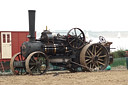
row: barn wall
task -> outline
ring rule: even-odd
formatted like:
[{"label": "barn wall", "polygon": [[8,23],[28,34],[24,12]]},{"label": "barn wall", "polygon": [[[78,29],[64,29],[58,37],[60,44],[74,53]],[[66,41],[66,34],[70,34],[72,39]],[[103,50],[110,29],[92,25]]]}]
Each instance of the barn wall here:
[{"label": "barn wall", "polygon": [[2,58],[1,53],[1,31],[0,34],[0,60]]},{"label": "barn wall", "polygon": [[24,32],[23,33],[19,33],[19,45],[21,46],[24,41],[28,41],[27,35],[29,34]]},{"label": "barn wall", "polygon": [[18,37],[18,33],[17,32],[13,32],[11,38],[12,36],[11,40],[12,38],[12,56],[19,51],[18,45],[19,47],[18,42],[19,42]]},{"label": "barn wall", "polygon": [[[2,31],[3,32],[11,32],[11,37],[12,51],[12,57],[15,56],[13,55],[19,52],[20,52],[20,48],[23,42],[28,41],[30,40],[27,38],[27,35],[30,33],[26,31]],[[1,44],[1,30],[0,32],[0,60],[1,58],[3,62],[5,60],[3,59],[2,58],[1,50],[2,52]],[[36,36],[36,31],[35,33],[35,38]],[[7,60],[6,58],[5,61]]]},{"label": "barn wall", "polygon": [[30,33],[27,32],[12,32],[12,56],[17,53],[20,52],[20,48],[22,44],[24,41],[28,41],[27,35]]}]

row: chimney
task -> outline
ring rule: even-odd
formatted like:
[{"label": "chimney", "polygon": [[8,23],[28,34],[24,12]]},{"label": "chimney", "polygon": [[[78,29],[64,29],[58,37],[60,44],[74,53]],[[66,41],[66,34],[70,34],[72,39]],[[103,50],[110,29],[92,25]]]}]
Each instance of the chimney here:
[{"label": "chimney", "polygon": [[35,41],[35,10],[28,10],[29,14],[29,35],[26,37],[28,37],[30,42]]}]

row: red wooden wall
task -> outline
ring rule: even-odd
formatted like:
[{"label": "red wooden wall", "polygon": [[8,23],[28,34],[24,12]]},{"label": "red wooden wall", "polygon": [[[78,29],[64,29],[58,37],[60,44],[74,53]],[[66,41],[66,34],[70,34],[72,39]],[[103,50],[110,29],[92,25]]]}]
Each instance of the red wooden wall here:
[{"label": "red wooden wall", "polygon": [[1,31],[0,33],[0,60],[2,58],[1,53],[1,49],[2,51],[1,46]]},{"label": "red wooden wall", "polygon": [[22,44],[24,41],[28,41],[27,35],[30,33],[27,32],[12,32],[12,56],[17,53],[20,52],[20,48]]},{"label": "red wooden wall", "polygon": [[[15,56],[13,55],[17,53],[20,52],[20,48],[23,42],[28,41],[30,40],[27,38],[27,35],[29,35],[29,32],[27,31],[0,31],[0,61],[4,61],[9,60],[11,59],[2,59],[2,55],[1,54],[2,50],[1,45],[1,32],[11,32],[11,41],[12,53],[12,57]],[[35,38],[36,36],[36,31],[35,33]]]}]

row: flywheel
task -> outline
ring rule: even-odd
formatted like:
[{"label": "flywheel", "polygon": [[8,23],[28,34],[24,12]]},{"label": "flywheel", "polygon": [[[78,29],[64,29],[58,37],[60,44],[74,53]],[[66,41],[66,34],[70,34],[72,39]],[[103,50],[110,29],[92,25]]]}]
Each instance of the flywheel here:
[{"label": "flywheel", "polygon": [[79,28],[74,28],[70,30],[67,34],[68,38],[67,36],[67,40],[69,44],[72,48],[79,49],[83,47],[85,43],[85,36],[83,31]]},{"label": "flywheel", "polygon": [[80,63],[85,66],[89,68],[88,69],[86,68],[81,69],[84,71],[89,71],[87,70],[94,71],[100,71],[105,69],[108,65],[109,57],[108,52],[106,48],[107,47],[105,47],[99,43],[94,43],[96,44],[89,44],[84,46],[80,54]]}]

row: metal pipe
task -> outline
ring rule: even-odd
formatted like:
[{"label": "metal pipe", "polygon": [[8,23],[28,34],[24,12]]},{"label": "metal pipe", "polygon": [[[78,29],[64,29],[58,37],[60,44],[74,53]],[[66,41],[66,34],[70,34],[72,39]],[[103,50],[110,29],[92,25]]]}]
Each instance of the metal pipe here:
[{"label": "metal pipe", "polygon": [[37,11],[33,10],[28,10],[29,14],[29,37],[28,35],[29,41],[35,41],[35,12]]}]

